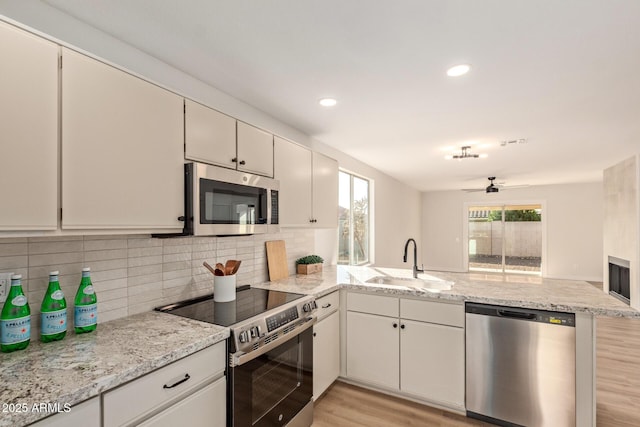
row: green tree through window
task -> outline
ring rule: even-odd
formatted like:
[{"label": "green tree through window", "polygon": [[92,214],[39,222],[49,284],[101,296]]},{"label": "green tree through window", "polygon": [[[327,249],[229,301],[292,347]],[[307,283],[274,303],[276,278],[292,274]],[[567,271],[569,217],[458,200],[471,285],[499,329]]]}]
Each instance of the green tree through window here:
[{"label": "green tree through window", "polygon": [[369,180],[341,171],[339,175],[339,216],[338,239],[339,246],[338,263],[357,265],[369,262],[369,226],[370,222],[369,207]]}]

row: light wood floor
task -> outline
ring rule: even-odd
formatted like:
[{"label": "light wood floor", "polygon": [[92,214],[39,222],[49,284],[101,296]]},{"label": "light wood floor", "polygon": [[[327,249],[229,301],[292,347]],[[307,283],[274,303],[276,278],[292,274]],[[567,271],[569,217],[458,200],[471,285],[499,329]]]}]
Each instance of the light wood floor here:
[{"label": "light wood floor", "polygon": [[[596,330],[597,338],[597,427],[640,427],[640,320],[634,319],[598,318]],[[365,426],[370,427],[413,426],[455,427],[462,426],[490,426],[488,424],[450,413],[339,382],[337,382],[316,402],[313,427],[334,427]]]}]

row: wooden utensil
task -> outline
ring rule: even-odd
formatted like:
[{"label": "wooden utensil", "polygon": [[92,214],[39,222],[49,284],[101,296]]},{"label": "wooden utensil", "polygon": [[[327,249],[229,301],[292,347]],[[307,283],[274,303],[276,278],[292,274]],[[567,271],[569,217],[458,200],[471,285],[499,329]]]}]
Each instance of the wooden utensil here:
[{"label": "wooden utensil", "polygon": [[225,276],[225,272],[224,271],[219,269],[220,268],[216,268],[214,272],[215,275],[218,276]]},{"label": "wooden utensil", "polygon": [[239,268],[242,261],[240,260],[235,260],[234,263],[233,268],[231,272],[232,275],[236,274]]},{"label": "wooden utensil", "polygon": [[218,269],[222,271],[223,272],[225,272],[225,266],[221,263],[216,263],[216,269]]},{"label": "wooden utensil", "polygon": [[214,268],[205,261],[203,262],[203,266],[209,270],[212,274],[216,275],[215,270]]},{"label": "wooden utensil", "polygon": [[229,275],[233,274],[231,272],[233,268],[233,266],[235,262],[234,260],[227,260],[224,267],[225,275]]},{"label": "wooden utensil", "polygon": [[272,281],[288,277],[289,273],[287,265],[287,259],[285,241],[283,240],[278,240],[274,241],[265,241],[266,247],[267,259],[269,274],[269,280]]}]

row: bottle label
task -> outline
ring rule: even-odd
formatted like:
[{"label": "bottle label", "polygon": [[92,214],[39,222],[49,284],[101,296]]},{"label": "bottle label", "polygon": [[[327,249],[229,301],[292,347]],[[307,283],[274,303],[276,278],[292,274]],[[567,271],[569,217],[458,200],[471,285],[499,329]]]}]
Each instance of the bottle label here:
[{"label": "bottle label", "polygon": [[51,294],[51,298],[58,301],[64,299],[64,294],[61,290],[57,290]]},{"label": "bottle label", "polygon": [[92,285],[88,285],[88,286],[84,288],[83,293],[87,295],[91,295],[95,294],[95,291]]},{"label": "bottle label", "polygon": [[24,306],[27,302],[27,300],[26,296],[22,295],[19,295],[15,297],[11,302],[14,306],[20,307]]},{"label": "bottle label", "polygon": [[56,334],[67,331],[67,309],[57,310],[58,311],[45,312],[41,313],[41,335],[51,335]]},{"label": "bottle label", "polygon": [[0,320],[0,339],[3,344],[7,345],[20,343],[30,339],[30,329],[31,317],[29,316],[19,318],[6,320]]},{"label": "bottle label", "polygon": [[74,316],[75,320],[75,327],[84,327],[91,326],[97,324],[97,304],[91,304],[89,305],[75,306]]}]

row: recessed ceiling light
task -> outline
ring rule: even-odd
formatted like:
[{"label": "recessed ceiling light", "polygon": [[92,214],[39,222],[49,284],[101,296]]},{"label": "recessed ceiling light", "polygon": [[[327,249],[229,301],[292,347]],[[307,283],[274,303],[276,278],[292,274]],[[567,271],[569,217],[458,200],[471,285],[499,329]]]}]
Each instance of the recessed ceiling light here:
[{"label": "recessed ceiling light", "polygon": [[336,105],[337,104],[337,100],[332,98],[324,98],[319,100],[319,104],[325,107],[331,107]]},{"label": "recessed ceiling light", "polygon": [[470,71],[471,67],[469,64],[461,64],[452,67],[447,70],[447,75],[453,77],[455,77],[463,75]]}]

